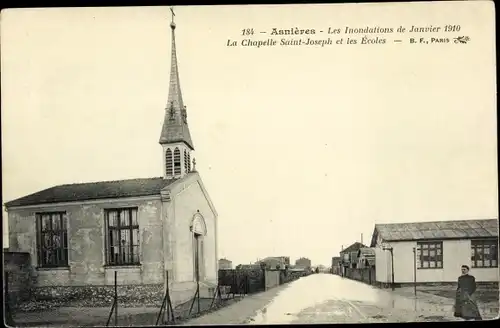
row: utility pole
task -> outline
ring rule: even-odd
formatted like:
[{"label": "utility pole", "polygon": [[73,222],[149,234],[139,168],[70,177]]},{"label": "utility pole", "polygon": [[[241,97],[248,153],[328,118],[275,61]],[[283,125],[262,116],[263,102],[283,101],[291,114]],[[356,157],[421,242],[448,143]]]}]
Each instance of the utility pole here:
[{"label": "utility pole", "polygon": [[413,255],[414,259],[413,263],[414,275],[414,294],[416,297],[417,293],[417,285],[416,287],[417,282],[416,275],[417,275],[416,264],[416,249],[417,248],[413,247]]}]

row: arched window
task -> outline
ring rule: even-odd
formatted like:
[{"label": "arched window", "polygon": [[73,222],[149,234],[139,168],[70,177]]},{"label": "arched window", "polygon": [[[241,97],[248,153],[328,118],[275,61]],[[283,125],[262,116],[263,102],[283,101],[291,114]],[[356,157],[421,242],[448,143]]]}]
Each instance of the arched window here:
[{"label": "arched window", "polygon": [[172,153],[170,149],[167,149],[165,157],[166,159],[166,174],[168,175],[172,175],[173,171],[172,173],[173,166]]},{"label": "arched window", "polygon": [[175,148],[174,153],[174,175],[178,175],[181,174],[181,154],[179,148]]},{"label": "arched window", "polygon": [[186,149],[184,149],[184,164],[185,172],[187,173],[189,172],[188,165],[189,161],[188,163],[188,156],[187,158],[188,153]]}]

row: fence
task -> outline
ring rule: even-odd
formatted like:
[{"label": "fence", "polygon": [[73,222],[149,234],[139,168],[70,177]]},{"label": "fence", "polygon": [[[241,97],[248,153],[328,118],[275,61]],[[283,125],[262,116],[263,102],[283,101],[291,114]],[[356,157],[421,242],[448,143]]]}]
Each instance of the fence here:
[{"label": "fence", "polygon": [[376,283],[375,267],[373,265],[372,267],[359,269],[360,268],[346,268],[345,271],[345,277],[351,279],[364,282],[371,285],[375,285]]},{"label": "fence", "polygon": [[[159,325],[161,321],[162,322],[173,323],[175,324],[175,315],[170,296],[169,281],[169,274],[167,270],[166,275],[166,290],[158,316],[156,321],[156,325]],[[160,321],[164,310],[168,311],[167,312],[167,319],[165,320]]]},{"label": "fence", "polygon": [[[8,282],[9,304],[14,310],[21,302],[29,300],[31,296],[31,290],[33,278],[32,273],[31,261],[29,253],[13,252],[3,252],[4,260],[4,293],[6,293],[5,288],[6,279]],[[7,274],[9,278],[6,278]]]},{"label": "fence", "polygon": [[265,290],[265,275],[263,269],[233,269],[229,270],[225,269],[218,271],[219,281],[219,286],[229,286],[229,293],[236,295],[240,295],[251,294]]},{"label": "fence", "polygon": [[114,312],[114,320],[115,326],[118,326],[118,302],[117,283],[117,271],[115,271],[114,274],[114,295],[113,302],[108,318],[106,325],[107,326],[109,326],[110,321],[113,314]]},{"label": "fence", "polygon": [[219,286],[223,287],[225,286],[229,287],[229,293],[235,295],[243,295],[256,293],[266,290],[266,271],[268,276],[270,271],[279,271],[279,285],[287,283],[298,279],[309,274],[307,271],[295,271],[283,269],[279,270],[266,270],[259,268],[255,269],[230,269],[232,270],[225,269],[219,270]]}]

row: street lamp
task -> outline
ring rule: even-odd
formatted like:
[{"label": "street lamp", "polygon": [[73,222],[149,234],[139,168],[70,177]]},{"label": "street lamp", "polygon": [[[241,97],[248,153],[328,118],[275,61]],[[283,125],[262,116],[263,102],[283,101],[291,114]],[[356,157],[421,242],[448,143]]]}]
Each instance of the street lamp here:
[{"label": "street lamp", "polygon": [[387,250],[390,252],[391,256],[391,269],[392,279],[391,277],[392,282],[391,284],[393,292],[395,290],[394,281],[394,260],[393,251],[393,247],[388,244],[384,244],[383,243],[382,248],[384,251]]},{"label": "street lamp", "polygon": [[416,276],[417,272],[416,267],[416,249],[417,248],[413,247],[413,261],[414,279],[414,293],[415,297],[417,295]]}]

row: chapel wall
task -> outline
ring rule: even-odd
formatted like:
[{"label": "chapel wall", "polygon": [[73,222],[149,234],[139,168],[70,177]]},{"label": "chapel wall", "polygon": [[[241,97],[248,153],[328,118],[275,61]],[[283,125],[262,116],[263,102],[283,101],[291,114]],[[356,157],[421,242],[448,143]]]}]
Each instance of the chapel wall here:
[{"label": "chapel wall", "polygon": [[[22,209],[12,209],[8,211],[10,251],[15,252],[25,252],[30,254],[31,264],[34,268],[35,283],[34,287],[44,294],[57,293],[57,289],[63,294],[68,294],[66,287],[105,286],[112,286],[114,282],[114,272],[117,271],[118,286],[149,285],[163,293],[163,251],[161,211],[161,201],[157,199],[150,200],[138,199],[123,199],[96,203],[87,203],[76,205],[71,205],[43,207],[33,207]],[[118,267],[106,266],[105,258],[105,237],[104,212],[105,208],[118,208],[121,207],[138,207],[138,212],[141,265],[129,267]],[[68,236],[68,252],[69,266],[65,268],[37,268],[37,236],[35,214],[39,212],[51,212],[64,210],[67,214]]]}]

